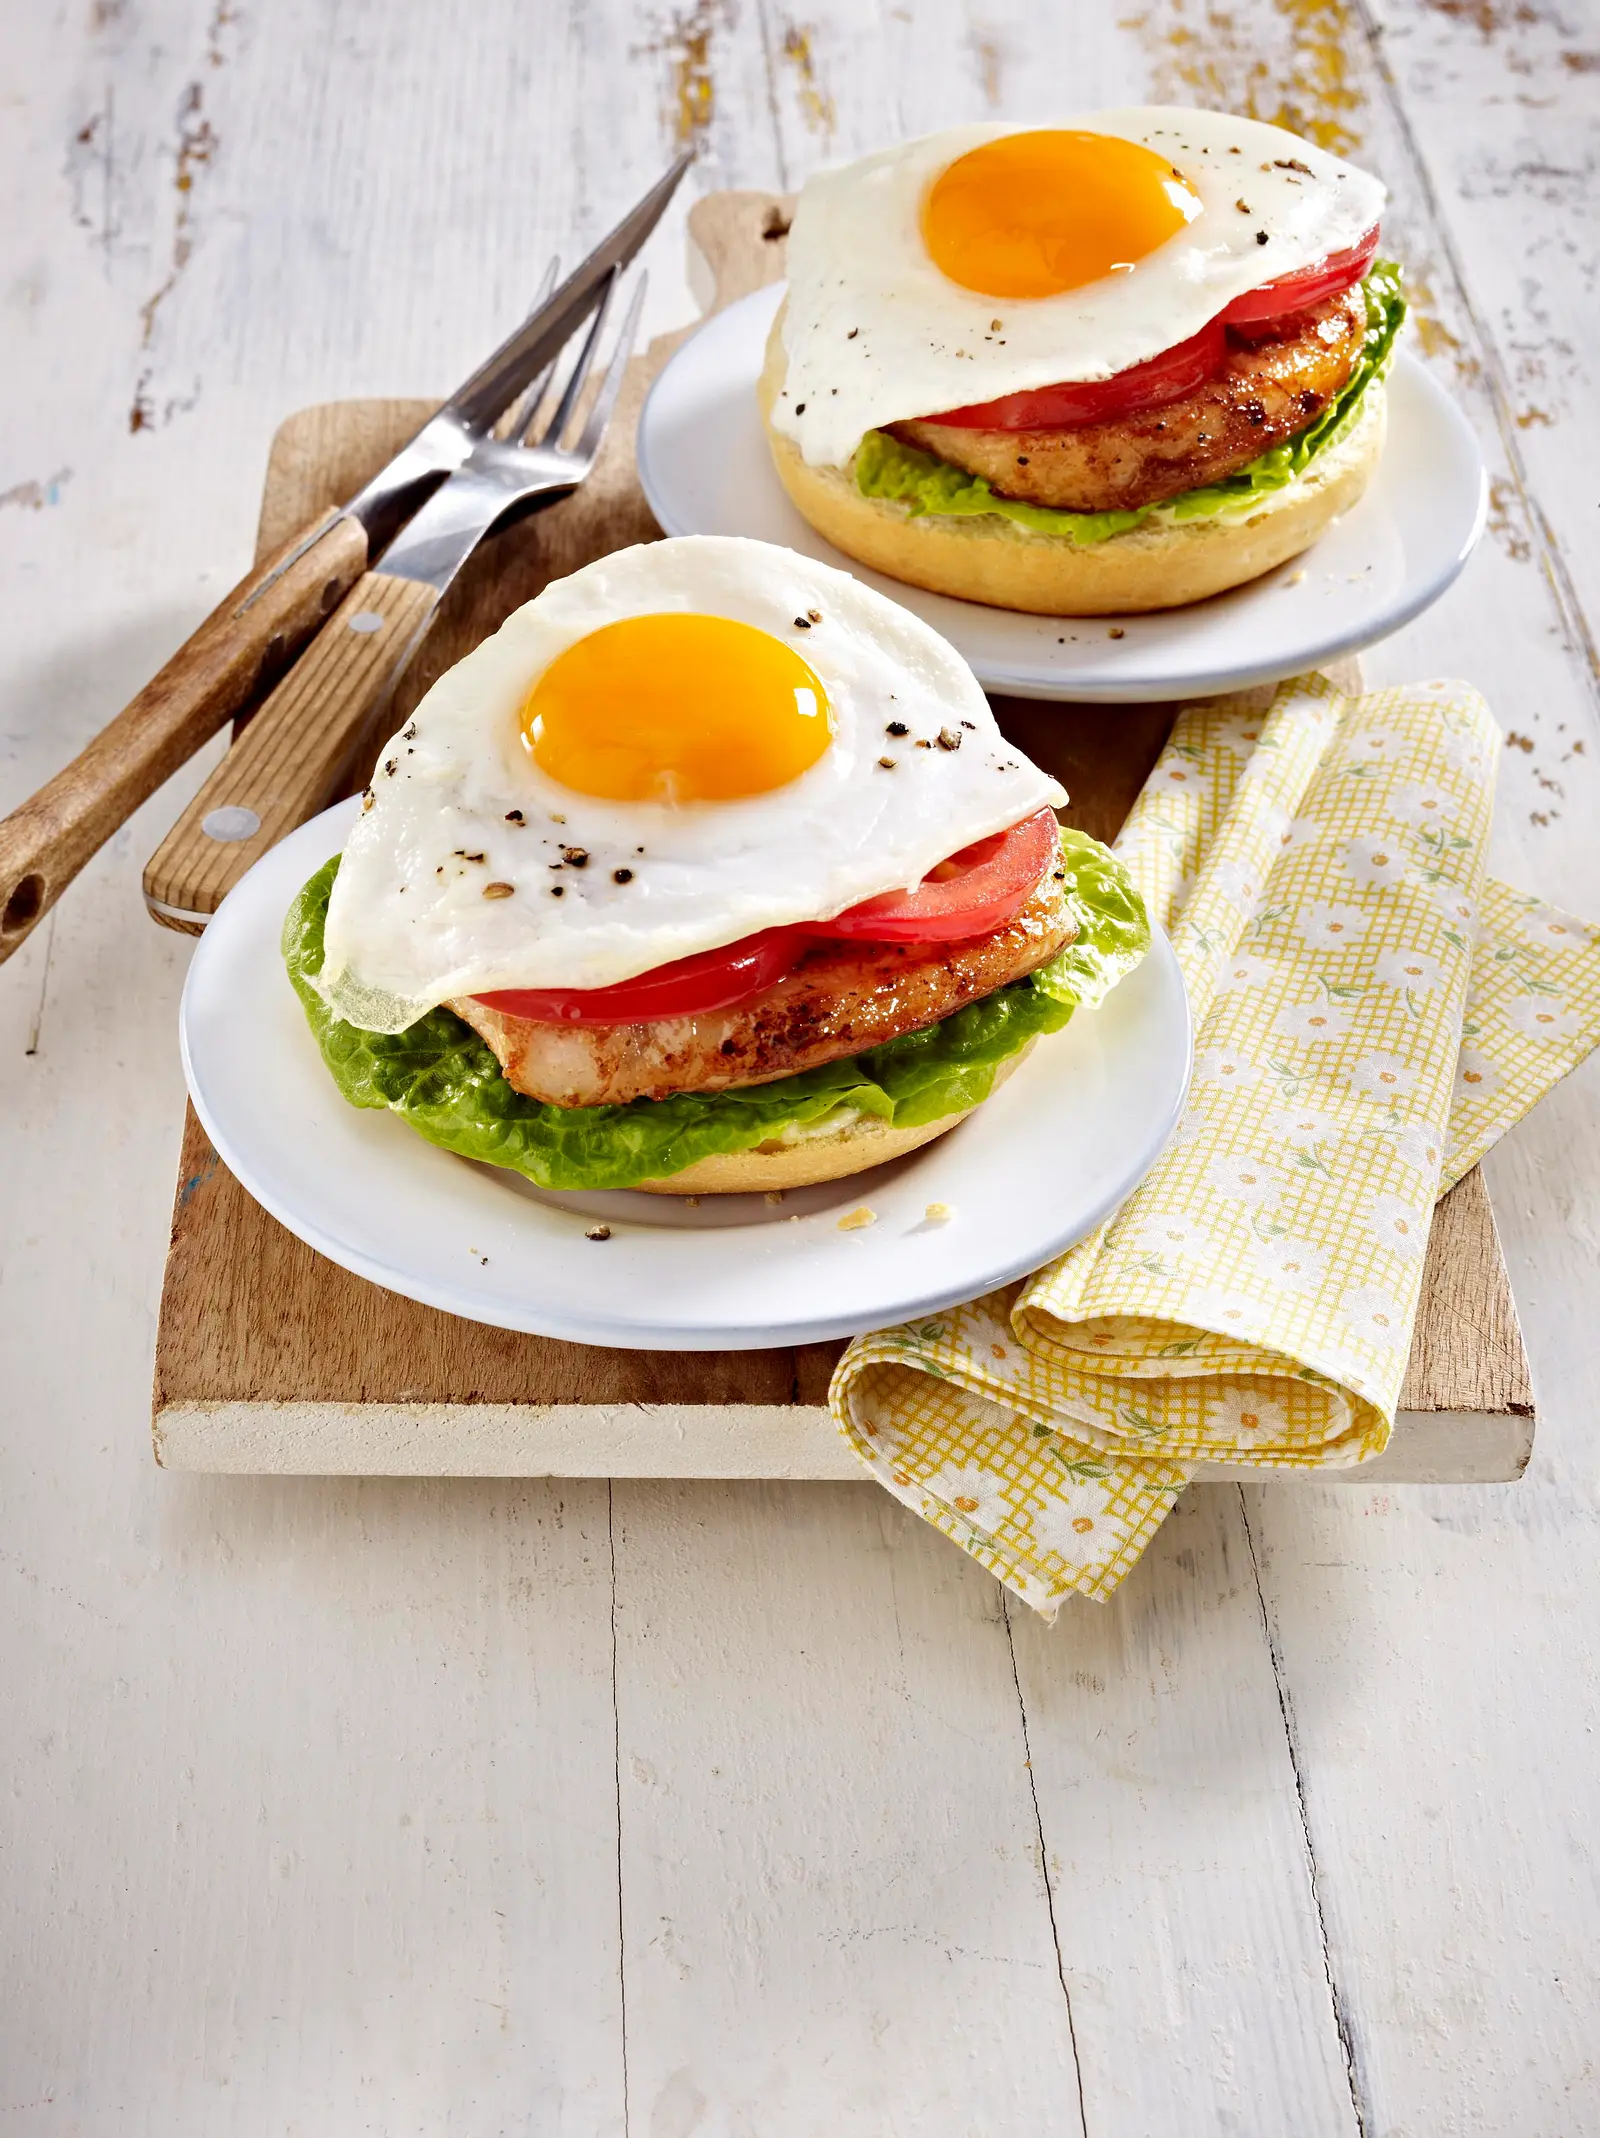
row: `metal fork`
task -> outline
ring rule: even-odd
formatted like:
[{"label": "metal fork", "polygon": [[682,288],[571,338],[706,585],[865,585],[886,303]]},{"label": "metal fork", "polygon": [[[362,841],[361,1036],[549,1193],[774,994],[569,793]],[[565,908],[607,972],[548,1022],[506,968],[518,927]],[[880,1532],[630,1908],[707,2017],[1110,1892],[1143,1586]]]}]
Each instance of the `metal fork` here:
[{"label": "metal fork", "polygon": [[508,518],[558,502],[581,484],[594,464],[620,393],[643,306],[647,278],[637,279],[599,387],[585,412],[585,392],[619,298],[621,269],[612,271],[548,421],[539,420],[559,358],[527,389],[516,414],[521,434],[481,437],[466,460],[399,534],[376,568],[363,576],[289,676],[271,695],[164,841],[144,872],[144,897],[156,919],[187,932],[201,932],[226,893],[262,853],[337,797],[380,740],[389,705],[446,592],[484,537]]},{"label": "metal fork", "polygon": [[327,510],[252,568],[123,710],[45,784],[0,820],[0,964],[13,954],[85,864],[145,799],[222,726],[257,702],[320,632],[333,609],[406,524],[593,314],[612,271],[631,262],[656,228],[693,160],[686,152],[558,285],[554,273],[533,310],[345,505]]},{"label": "metal fork", "polygon": [[566,442],[619,294],[618,275],[613,274],[547,424],[537,422],[555,365],[530,387],[516,418],[523,425],[521,442],[490,437],[480,442],[459,471],[416,516],[383,559],[384,573],[428,585],[443,593],[484,534],[511,511],[539,508],[567,495],[583,481],[597,455],[620,389],[643,303],[647,277],[639,275],[604,379],[578,438]]}]

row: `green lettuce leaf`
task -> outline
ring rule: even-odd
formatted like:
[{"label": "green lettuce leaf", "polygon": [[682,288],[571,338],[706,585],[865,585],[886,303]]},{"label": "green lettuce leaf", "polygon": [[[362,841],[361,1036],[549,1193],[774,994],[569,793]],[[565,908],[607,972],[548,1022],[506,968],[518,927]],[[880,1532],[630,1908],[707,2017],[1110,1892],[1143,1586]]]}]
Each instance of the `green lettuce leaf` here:
[{"label": "green lettuce leaf", "polygon": [[1078,513],[1002,497],[984,480],[877,430],[865,434],[854,460],[856,483],[862,494],[904,503],[911,517],[999,515],[1034,532],[1063,538],[1089,548],[1153,520],[1175,523],[1250,509],[1255,500],[1287,486],[1352,429],[1366,388],[1388,370],[1406,307],[1398,265],[1378,260],[1361,286],[1368,318],[1361,354],[1343,390],[1308,428],[1231,475],[1159,504],[1133,510]]},{"label": "green lettuce leaf", "polygon": [[328,901],[339,864],[336,856],[305,885],[285,918],[284,961],[328,1070],[349,1104],[395,1112],[428,1140],[461,1156],[511,1168],[548,1189],[616,1189],[675,1174],[705,1156],[747,1150],[790,1129],[820,1124],[842,1107],[908,1128],[975,1105],[988,1095],[999,1067],[1037,1035],[1063,1027],[1077,1006],[1093,1006],[1143,957],[1151,937],[1142,905],[1124,868],[1108,850],[1078,831],[1063,832],[1063,889],[1079,928],[1076,939],[1044,968],[930,1027],[848,1059],[764,1085],[613,1106],[563,1109],[531,1100],[511,1089],[490,1049],[466,1023],[440,1006],[397,1035],[370,1033],[335,1017],[317,990]]},{"label": "green lettuce leaf", "polygon": [[1076,926],[1073,940],[1030,978],[1030,985],[1072,1008],[1096,1008],[1120,980],[1140,963],[1150,947],[1151,931],[1144,904],[1123,863],[1109,848],[1080,831],[1064,828],[1061,834],[1062,891],[1068,914]]},{"label": "green lettuce leaf", "polygon": [[984,478],[971,474],[877,429],[864,434],[853,461],[857,488],[863,495],[906,504],[911,518],[927,515],[970,517],[998,515],[1035,532],[1067,538],[1082,546],[1093,546],[1140,525],[1150,515],[1147,509],[1080,514],[999,496]]}]

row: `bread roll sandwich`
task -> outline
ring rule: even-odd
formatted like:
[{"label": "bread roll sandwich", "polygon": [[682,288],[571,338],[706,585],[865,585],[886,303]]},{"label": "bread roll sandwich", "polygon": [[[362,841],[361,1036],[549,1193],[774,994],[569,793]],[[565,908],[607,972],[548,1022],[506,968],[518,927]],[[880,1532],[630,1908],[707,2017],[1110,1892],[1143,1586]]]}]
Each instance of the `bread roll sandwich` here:
[{"label": "bread roll sandwich", "polygon": [[1384,188],[1368,175],[1278,128],[1221,114],[1152,106],[1092,114],[1049,129],[978,125],[946,131],[814,176],[801,193],[789,238],[789,279],[759,387],[762,412],[778,475],[801,514],[846,555],[907,583],[1000,607],[1063,616],[1173,609],[1246,582],[1303,551],[1363,494],[1384,446],[1386,372],[1405,309],[1397,268],[1377,257]]},{"label": "bread roll sandwich", "polygon": [[1136,891],[1114,855],[1056,820],[1064,792],[1006,740],[962,659],[922,622],[842,572],[758,542],[708,536],[622,550],[552,585],[437,683],[384,751],[342,853],[304,887],[285,925],[286,964],[335,1085],[353,1105],[386,1109],[433,1142],[556,1190],[632,1188],[693,1194],[785,1189],[861,1172],[943,1135],[986,1099],[1033,1045],[1104,995],[1145,954],[1150,934]]}]

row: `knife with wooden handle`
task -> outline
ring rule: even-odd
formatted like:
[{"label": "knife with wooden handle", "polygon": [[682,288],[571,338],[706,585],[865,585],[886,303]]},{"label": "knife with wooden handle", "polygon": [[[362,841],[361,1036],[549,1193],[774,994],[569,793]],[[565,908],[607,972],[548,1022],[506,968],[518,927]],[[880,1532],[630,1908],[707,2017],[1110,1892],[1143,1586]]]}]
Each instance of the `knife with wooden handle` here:
[{"label": "knife with wooden handle", "polygon": [[303,657],[255,715],[147,864],[143,885],[147,909],[160,924],[185,933],[199,933],[231,885],[260,854],[340,792],[358,763],[377,744],[384,711],[442,596],[433,586],[379,572],[365,572]]},{"label": "knife with wooden handle", "polygon": [[143,802],[225,722],[251,703],[322,625],[367,563],[367,534],[359,519],[335,513],[297,537],[243,579],[146,687],[72,762],[0,823],[0,962],[11,954],[91,856]]},{"label": "knife with wooden handle", "polygon": [[0,822],[0,963],[16,950],[86,862],[150,794],[228,720],[245,711],[330,619],[332,612],[430,497],[481,446],[571,333],[597,307],[614,271],[633,257],[654,228],[692,159],[684,155],[558,288],[554,261],[533,311],[357,496],[249,575],[129,706],[54,779]]}]

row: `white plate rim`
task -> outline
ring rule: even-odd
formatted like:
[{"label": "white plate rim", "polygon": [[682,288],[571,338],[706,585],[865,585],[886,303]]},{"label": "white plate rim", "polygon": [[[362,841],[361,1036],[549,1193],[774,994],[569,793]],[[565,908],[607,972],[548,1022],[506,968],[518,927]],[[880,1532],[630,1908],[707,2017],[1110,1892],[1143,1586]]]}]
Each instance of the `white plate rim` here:
[{"label": "white plate rim", "polygon": [[[1422,396],[1432,418],[1449,432],[1462,468],[1470,462],[1475,469],[1474,506],[1424,572],[1408,577],[1400,593],[1360,620],[1306,638],[1292,658],[1240,659],[1200,670],[1188,677],[1165,675],[1153,682],[1106,671],[1081,679],[1067,674],[1053,679],[1035,669],[1007,669],[958,645],[986,691],[1047,702],[1080,703],[1153,703],[1226,694],[1272,684],[1353,654],[1404,627],[1443,595],[1459,575],[1485,532],[1489,499],[1488,474],[1476,436],[1463,412],[1423,363],[1401,347],[1389,383]],[[690,523],[676,508],[670,485],[664,484],[653,451],[659,409],[708,331],[735,328],[744,316],[774,313],[785,288],[781,282],[751,292],[703,320],[653,380],[641,410],[636,437],[636,461],[641,488],[652,513],[667,535],[693,535],[707,530]],[[824,560],[859,577],[863,568],[813,533]],[[936,598],[988,620],[1006,614],[948,597]],[[875,574],[873,580],[893,596],[892,583]]]},{"label": "white plate rim", "polygon": [[[296,831],[260,860],[226,899],[195,949],[180,1004],[180,1052],[191,1103],[216,1152],[247,1192],[286,1229],[330,1261],[385,1289],[468,1320],[577,1343],[643,1350],[732,1350],[777,1348],[844,1337],[938,1311],[982,1295],[1027,1274],[1093,1231],[1127,1197],[1160,1156],[1182,1111],[1192,1066],[1193,1028],[1180,970],[1169,940],[1157,930],[1142,986],[1157,989],[1170,1021],[1162,1038],[1169,1044],[1182,1032],[1182,1048],[1171,1048],[1178,1070],[1164,1083],[1165,1102],[1151,1114],[1114,1183],[1044,1242],[1033,1232],[1021,1250],[980,1263],[959,1263],[949,1280],[874,1305],[870,1317],[794,1313],[759,1322],[663,1321],[596,1307],[582,1314],[552,1313],[544,1303],[518,1313],[500,1303],[489,1313],[461,1280],[442,1284],[325,1226],[316,1214],[296,1206],[240,1147],[225,1104],[215,1104],[201,1026],[208,990],[238,952],[236,936],[253,925],[255,901],[270,896],[280,916],[299,885],[339,846],[356,804],[344,802]],[[348,1106],[329,1080],[335,1123],[371,1118]],[[850,1184],[852,1194],[868,1196],[872,1175]],[[947,1237],[959,1251],[961,1228],[950,1226]],[[674,1242],[707,1234],[663,1233]],[[392,1127],[408,1139],[415,1133],[397,1120]],[[466,1162],[437,1153],[470,1176]],[[314,1043],[302,1022],[304,1046],[315,1055]],[[772,1238],[785,1238],[774,1220]]]}]

